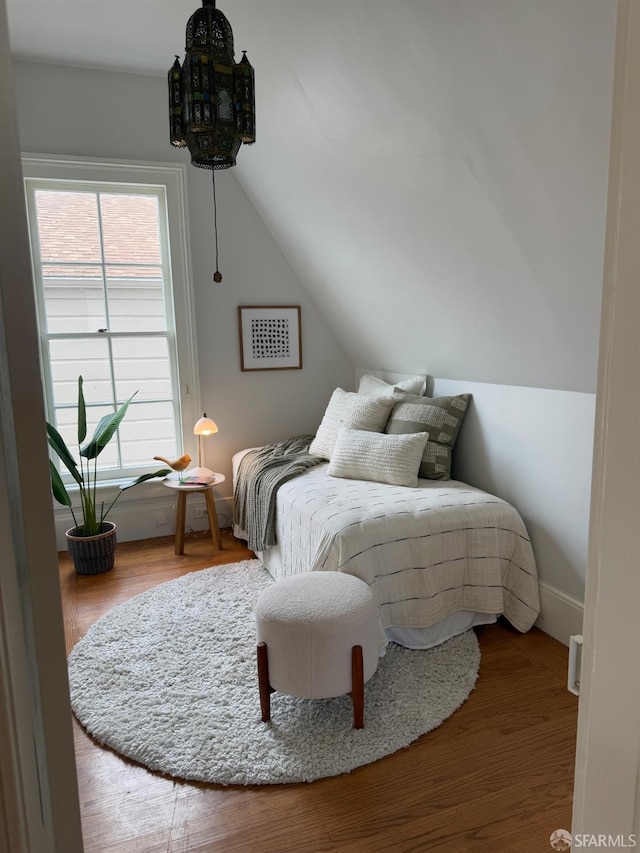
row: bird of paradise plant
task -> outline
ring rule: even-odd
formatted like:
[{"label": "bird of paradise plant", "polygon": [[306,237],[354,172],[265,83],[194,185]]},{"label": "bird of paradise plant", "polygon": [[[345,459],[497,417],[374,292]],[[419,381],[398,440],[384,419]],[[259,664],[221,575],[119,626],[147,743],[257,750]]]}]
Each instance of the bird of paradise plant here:
[{"label": "bird of paradise plant", "polygon": [[70,453],[64,440],[54,426],[47,422],[46,426],[49,444],[66,468],[73,479],[78,484],[82,513],[82,523],[78,524],[71,498],[53,461],[49,459],[52,491],[56,501],[70,509],[75,524],[74,535],[82,537],[94,536],[102,532],[106,518],[123,491],[148,480],[169,474],[172,470],[165,468],[139,477],[130,483],[121,486],[117,495],[105,510],[103,501],[98,512],[96,503],[97,499],[97,459],[113,437],[124,417],[135,394],[123,403],[116,411],[101,418],[91,439],[82,447],[87,435],[86,408],[83,390],[83,376],[78,377],[78,414],[77,435],[79,451],[79,465]]}]

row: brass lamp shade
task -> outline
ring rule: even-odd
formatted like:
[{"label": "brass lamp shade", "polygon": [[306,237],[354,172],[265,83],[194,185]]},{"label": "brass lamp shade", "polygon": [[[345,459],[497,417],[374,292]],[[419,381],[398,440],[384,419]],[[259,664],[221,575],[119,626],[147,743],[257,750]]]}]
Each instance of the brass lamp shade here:
[{"label": "brass lamp shade", "polygon": [[234,166],[241,144],[255,143],[255,110],[254,71],[244,51],[240,63],[235,63],[232,29],[224,14],[215,7],[215,0],[202,0],[203,4],[190,18],[186,28],[184,61],[181,66],[178,55],[168,73],[169,93],[170,141],[176,147],[188,146],[193,166],[216,170]]}]

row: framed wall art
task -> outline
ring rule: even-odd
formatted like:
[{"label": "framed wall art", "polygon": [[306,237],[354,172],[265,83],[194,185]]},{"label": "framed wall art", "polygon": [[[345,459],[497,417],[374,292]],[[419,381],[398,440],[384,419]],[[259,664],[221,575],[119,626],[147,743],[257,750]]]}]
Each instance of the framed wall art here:
[{"label": "framed wall art", "polygon": [[241,371],[287,370],[302,369],[301,311],[300,306],[238,306],[241,365]]}]

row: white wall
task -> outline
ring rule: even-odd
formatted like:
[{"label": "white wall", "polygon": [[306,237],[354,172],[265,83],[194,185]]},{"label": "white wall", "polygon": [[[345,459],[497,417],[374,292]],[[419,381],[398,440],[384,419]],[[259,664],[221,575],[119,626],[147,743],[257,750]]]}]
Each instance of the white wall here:
[{"label": "white wall", "polygon": [[536,551],[542,581],[557,587],[578,599],[584,599],[595,402],[595,394],[435,379],[434,396],[471,392],[473,400],[464,421],[455,450],[453,476],[497,494],[517,507],[526,523]]},{"label": "white wall", "polygon": [[570,634],[580,633],[586,576],[595,407],[595,394],[435,379],[433,392],[435,396],[471,392],[473,400],[462,427],[454,453],[453,476],[497,495],[513,504],[523,517],[532,541],[541,583],[541,615],[537,625],[567,645]]},{"label": "white wall", "polygon": [[462,380],[595,393],[614,48],[615,0],[370,0],[364,3],[261,1],[236,4],[232,16],[254,63],[259,87],[257,156],[244,158],[237,175],[356,365],[380,364],[389,370],[416,373],[426,365],[432,375]]},{"label": "white wall", "polygon": [[[315,430],[333,387],[353,381],[353,367],[231,171],[216,173],[219,232],[220,266],[224,278],[222,284],[213,284],[213,225],[211,172],[188,167],[189,221],[197,329],[201,408],[218,423],[219,434],[205,441],[205,464],[227,476],[227,484],[216,490],[223,512],[230,512],[223,499],[231,494],[230,458],[237,449]],[[161,78],[41,64],[17,62],[16,87],[21,148],[24,152],[83,156],[159,162],[188,161],[188,155],[169,146],[166,83]],[[240,370],[237,318],[238,304],[298,304],[302,305],[303,370],[249,373]],[[156,484],[127,492],[127,499],[144,498],[145,509],[141,515],[123,500],[114,514],[121,540],[171,532],[173,496]],[[56,514],[59,546],[67,520],[64,512]],[[156,514],[168,513],[168,526],[156,525]],[[254,149],[242,149],[239,158],[252,157]]]}]

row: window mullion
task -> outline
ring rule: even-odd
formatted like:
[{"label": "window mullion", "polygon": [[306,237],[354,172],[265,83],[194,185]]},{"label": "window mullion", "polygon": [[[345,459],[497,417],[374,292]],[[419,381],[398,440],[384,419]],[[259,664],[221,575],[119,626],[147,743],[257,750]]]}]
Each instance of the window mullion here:
[{"label": "window mullion", "polygon": [[[115,377],[115,370],[112,341],[110,332],[111,324],[107,282],[107,276],[104,243],[103,218],[102,216],[101,193],[97,193],[97,213],[102,271],[103,294],[106,329],[99,334],[106,336],[109,367],[112,393],[112,399],[115,413],[118,406]],[[117,430],[114,436],[116,442],[118,470],[122,468],[122,454],[119,430]]]},{"label": "window mullion", "polygon": [[106,328],[108,332],[110,328],[110,321],[108,300],[107,287],[107,279],[105,257],[104,244],[103,224],[101,206],[101,194],[96,192],[97,208],[97,213],[98,231],[100,243],[100,253],[101,259],[103,296]]}]

